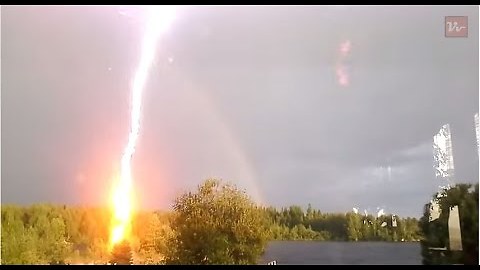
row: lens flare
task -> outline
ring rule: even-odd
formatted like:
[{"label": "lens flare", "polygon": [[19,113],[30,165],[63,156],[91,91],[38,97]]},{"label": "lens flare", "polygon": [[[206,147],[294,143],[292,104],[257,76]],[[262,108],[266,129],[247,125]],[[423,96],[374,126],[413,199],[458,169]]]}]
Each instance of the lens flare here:
[{"label": "lens flare", "polygon": [[347,67],[344,62],[349,55],[351,50],[352,45],[349,39],[340,44],[339,53],[339,58],[336,64],[336,68],[335,68],[337,79],[338,84],[344,87],[349,86],[350,82],[349,74],[347,71]]},{"label": "lens flare", "polygon": [[141,113],[141,101],[142,95],[147,79],[148,72],[154,60],[157,41],[162,33],[166,31],[173,20],[175,16],[175,6],[152,6],[145,9],[146,13],[145,30],[141,50],[140,62],[136,70],[132,86],[131,117],[131,129],[128,137],[128,141],[121,159],[120,175],[113,189],[112,199],[113,209],[112,224],[110,240],[110,248],[128,238],[130,229],[133,206],[132,192],[133,182],[131,171],[131,161],[139,134]]}]

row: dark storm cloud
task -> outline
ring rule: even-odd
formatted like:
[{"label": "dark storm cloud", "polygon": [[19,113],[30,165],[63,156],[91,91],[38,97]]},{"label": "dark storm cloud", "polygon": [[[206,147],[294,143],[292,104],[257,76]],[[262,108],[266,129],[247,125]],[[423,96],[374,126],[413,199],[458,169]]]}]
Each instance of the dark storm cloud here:
[{"label": "dark storm cloud", "polygon": [[[258,189],[266,203],[278,206],[309,203],[327,211],[345,211],[354,206],[365,208],[381,206],[398,214],[418,215],[438,185],[433,173],[432,137],[444,123],[452,126],[456,173],[460,180],[478,182],[478,157],[476,153],[473,117],[478,107],[478,7],[444,7],[190,7],[185,9],[159,46],[159,55],[146,91],[141,136],[135,162],[146,206],[155,207],[167,205],[176,192],[195,185],[208,175],[235,180],[251,193]],[[42,200],[72,201],[85,191],[68,190],[68,179],[85,177],[93,187],[104,178],[120,153],[128,126],[128,85],[138,57],[139,25],[126,20],[111,8],[85,7],[80,8],[2,7],[2,196],[5,201],[31,202]],[[338,87],[334,68],[339,44],[347,38],[352,44],[351,56],[346,64],[351,72],[349,88]],[[444,37],[444,15],[469,15],[469,39],[449,39]],[[162,196],[156,196],[152,190],[161,191]],[[102,188],[93,196],[101,197]],[[389,165],[391,169],[390,178],[386,172]]]}]

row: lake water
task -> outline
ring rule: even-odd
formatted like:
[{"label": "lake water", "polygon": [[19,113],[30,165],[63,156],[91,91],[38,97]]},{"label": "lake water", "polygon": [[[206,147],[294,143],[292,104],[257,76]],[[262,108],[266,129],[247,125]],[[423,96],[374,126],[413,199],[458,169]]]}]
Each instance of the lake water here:
[{"label": "lake water", "polygon": [[270,261],[276,260],[278,265],[285,264],[391,264],[414,265],[422,264],[421,248],[419,243],[389,242],[330,242],[308,241],[273,241],[268,244],[266,251],[259,264],[265,264]]}]

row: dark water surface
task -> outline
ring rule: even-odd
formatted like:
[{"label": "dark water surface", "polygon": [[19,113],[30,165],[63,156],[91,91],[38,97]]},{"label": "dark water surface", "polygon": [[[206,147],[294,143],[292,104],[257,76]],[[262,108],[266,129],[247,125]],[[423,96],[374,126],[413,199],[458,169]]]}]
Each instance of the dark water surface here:
[{"label": "dark water surface", "polygon": [[270,261],[276,260],[278,265],[283,264],[394,264],[413,265],[422,263],[421,252],[420,243],[389,242],[329,242],[307,241],[273,241],[268,244],[266,251],[259,264],[265,264]]}]

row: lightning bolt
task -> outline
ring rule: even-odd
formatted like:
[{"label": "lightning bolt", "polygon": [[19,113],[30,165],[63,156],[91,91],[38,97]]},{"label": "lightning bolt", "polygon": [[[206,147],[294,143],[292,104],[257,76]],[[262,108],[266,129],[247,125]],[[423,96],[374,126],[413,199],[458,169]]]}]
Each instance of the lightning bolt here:
[{"label": "lightning bolt", "polygon": [[131,162],[139,135],[140,128],[142,97],[149,71],[153,62],[158,39],[168,28],[175,16],[175,7],[171,6],[155,6],[146,8],[147,17],[145,24],[145,31],[142,42],[140,62],[136,70],[132,86],[131,117],[131,128],[129,133],[128,140],[121,159],[121,165],[119,181],[113,191],[113,225],[110,242],[111,247],[125,239],[128,235],[130,224],[133,205],[132,200],[132,190],[133,182],[131,170]]}]

